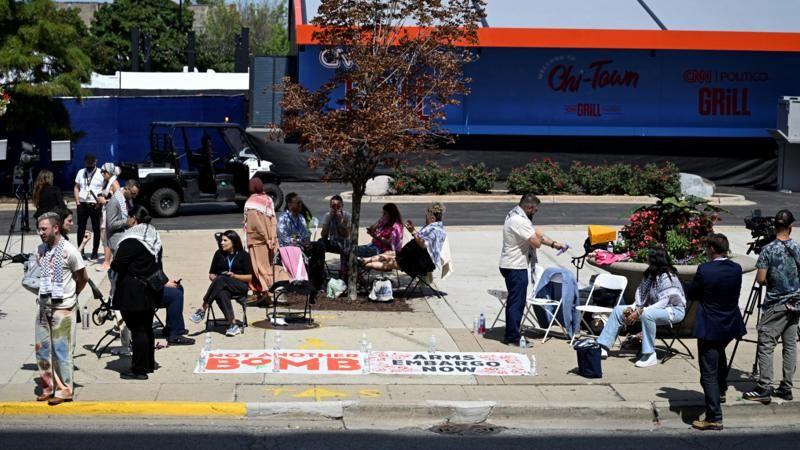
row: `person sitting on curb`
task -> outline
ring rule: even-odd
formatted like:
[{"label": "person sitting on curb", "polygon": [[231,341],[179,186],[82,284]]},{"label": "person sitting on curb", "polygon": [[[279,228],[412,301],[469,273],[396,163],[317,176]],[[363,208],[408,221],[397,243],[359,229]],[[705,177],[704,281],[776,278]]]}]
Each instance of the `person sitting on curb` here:
[{"label": "person sitting on curb", "polygon": [[213,257],[209,272],[210,285],[204,297],[202,307],[189,317],[193,323],[201,323],[211,302],[216,301],[229,325],[226,331],[226,336],[234,336],[240,334],[241,330],[237,323],[231,301],[233,297],[239,297],[247,294],[252,277],[251,263],[248,253],[244,251],[241,239],[235,231],[227,230],[220,236],[219,247]]},{"label": "person sitting on curb", "polygon": [[685,314],[686,297],[675,267],[671,264],[668,254],[663,248],[655,247],[648,250],[648,267],[645,271],[641,282],[636,291],[634,305],[620,305],[615,308],[597,341],[602,348],[602,358],[606,357],[618,335],[623,322],[629,327],[639,321],[642,325],[642,345],[641,356],[634,366],[642,368],[658,365],[658,360],[655,351],[656,326],[681,322]]}]

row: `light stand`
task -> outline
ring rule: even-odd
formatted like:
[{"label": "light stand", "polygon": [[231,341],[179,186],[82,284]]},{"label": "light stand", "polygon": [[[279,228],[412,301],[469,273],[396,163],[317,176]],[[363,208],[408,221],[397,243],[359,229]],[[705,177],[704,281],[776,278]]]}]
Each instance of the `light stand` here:
[{"label": "light stand", "polygon": [[[22,167],[22,182],[18,188],[16,193],[17,201],[15,212],[10,224],[8,236],[3,250],[0,254],[0,269],[6,261],[17,262],[23,262],[24,240],[25,234],[31,231],[29,223],[29,202],[31,194],[30,191],[30,168],[23,164]],[[8,254],[11,241],[15,233],[19,233],[20,239],[20,252],[16,255]],[[16,231],[16,225],[19,220],[20,224],[20,229]]]}]

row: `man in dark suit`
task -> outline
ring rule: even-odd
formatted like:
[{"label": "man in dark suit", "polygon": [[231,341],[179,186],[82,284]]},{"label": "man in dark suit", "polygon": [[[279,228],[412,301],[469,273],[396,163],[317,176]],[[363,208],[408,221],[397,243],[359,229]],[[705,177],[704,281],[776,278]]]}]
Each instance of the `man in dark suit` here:
[{"label": "man in dark suit", "polygon": [[690,299],[699,302],[694,327],[693,334],[697,339],[701,377],[700,381],[704,391],[706,407],[705,419],[693,421],[693,427],[700,430],[722,430],[722,413],[720,404],[724,403],[728,371],[725,349],[731,340],[741,338],[746,332],[741,313],[738,305],[742,280],[742,269],[740,265],[728,259],[729,245],[727,238],[722,234],[712,233],[706,239],[708,262],[700,265],[694,278],[687,290]]}]

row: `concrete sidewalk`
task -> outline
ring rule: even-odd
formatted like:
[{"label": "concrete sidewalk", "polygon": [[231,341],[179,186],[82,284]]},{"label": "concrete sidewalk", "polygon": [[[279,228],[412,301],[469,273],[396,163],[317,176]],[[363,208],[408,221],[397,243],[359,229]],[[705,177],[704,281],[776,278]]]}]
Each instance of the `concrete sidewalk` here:
[{"label": "concrete sidewalk", "polygon": [[[244,415],[312,415],[341,420],[349,411],[365,421],[371,416],[399,426],[411,420],[459,420],[460,414],[478,421],[489,410],[511,422],[539,421],[549,418],[585,420],[595,414],[646,427],[656,423],[685,426],[686,420],[695,416],[702,402],[697,360],[675,357],[653,368],[639,369],[633,366],[635,354],[615,352],[603,364],[604,378],[590,381],[575,374],[576,354],[560,336],[543,343],[540,335],[527,334],[534,344],[523,351],[536,356],[538,375],[522,377],[341,375],[303,376],[274,373],[225,375],[193,373],[202,345],[204,325],[188,322],[188,314],[198,306],[208,284],[207,271],[215,246],[211,231],[163,232],[165,270],[171,278],[184,278],[186,327],[199,341],[193,346],[170,347],[156,350],[157,371],[146,381],[121,381],[118,373],[128,367],[129,359],[106,354],[98,358],[90,350],[108,326],[79,330],[75,359],[76,403],[57,407],[65,413],[136,414],[176,410],[164,402],[164,408],[142,407],[128,411],[118,402],[140,401],[165,402],[213,402],[244,404],[248,407],[232,407]],[[411,299],[413,312],[363,312],[315,311],[314,316],[320,327],[306,331],[282,331],[282,348],[358,350],[362,334],[366,334],[376,350],[426,351],[430,335],[436,335],[440,351],[519,352],[518,348],[501,344],[502,328],[477,337],[470,332],[472,320],[483,312],[490,326],[501,305],[485,291],[504,287],[497,267],[501,228],[495,227],[448,227],[456,273],[437,285],[447,294],[444,300],[433,297]],[[20,286],[22,267],[11,263],[0,270],[0,403],[0,414],[48,414],[46,405],[31,406],[37,375],[33,347],[34,298]],[[777,399],[769,406],[742,402],[741,393],[753,388],[746,375],[751,372],[756,345],[742,342],[731,372],[726,410],[726,426],[770,415],[798,415],[800,402],[785,403]],[[214,332],[211,349],[257,349],[273,347],[274,332],[253,326],[264,319],[264,309],[250,307],[248,311],[250,326],[243,335],[230,338]],[[579,247],[585,238],[586,226],[550,227],[544,231],[559,241]],[[733,252],[744,253],[749,234],[743,227],[718,228],[731,239]],[[571,267],[568,254],[557,256],[548,249],[539,252],[541,264]],[[105,293],[109,287],[104,274],[89,267],[90,276]],[[744,306],[754,274],[746,274],[740,305]],[[595,269],[587,265],[580,273],[580,284],[584,286]],[[86,292],[80,297],[93,310],[98,304]],[[29,250],[39,240],[35,235],[24,241]],[[748,324],[751,337],[755,335],[755,317]],[[780,368],[780,352],[776,352],[775,368]],[[100,407],[79,406],[100,401]],[[685,341],[694,352],[694,340]]]}]

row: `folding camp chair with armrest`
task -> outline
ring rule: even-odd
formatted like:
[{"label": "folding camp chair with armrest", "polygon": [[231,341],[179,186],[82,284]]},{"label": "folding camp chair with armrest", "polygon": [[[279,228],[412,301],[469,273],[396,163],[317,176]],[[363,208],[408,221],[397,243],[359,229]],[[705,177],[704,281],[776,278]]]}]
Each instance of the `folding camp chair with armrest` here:
[{"label": "folding camp chair with armrest", "polygon": [[[530,296],[526,300],[526,310],[523,316],[523,324],[528,321],[535,330],[545,331],[544,337],[541,343],[545,343],[554,324],[558,323],[565,337],[570,336],[563,324],[558,318],[558,313],[561,309],[562,305],[561,299],[539,298],[535,297],[541,287],[538,282]],[[544,309],[555,307],[555,310],[551,312],[552,317],[547,327],[542,327],[538,320],[534,310],[536,306],[540,307]],[[559,274],[555,274],[548,282],[554,283],[563,284],[563,275]],[[541,274],[539,278],[541,281]]]},{"label": "folding camp chair with armrest", "polygon": [[[627,285],[627,278],[617,275],[605,274],[601,274],[596,277],[586,301],[584,305],[576,306],[581,316],[581,321],[590,331],[591,327],[586,320],[583,313],[589,313],[595,315],[599,315],[604,324],[608,321],[608,315],[612,313],[615,307],[620,305]],[[617,291],[621,291],[614,306],[610,308],[591,304],[594,292],[598,288],[602,288]],[[570,342],[571,346],[575,339],[581,332],[575,334]]]}]

